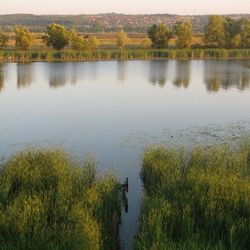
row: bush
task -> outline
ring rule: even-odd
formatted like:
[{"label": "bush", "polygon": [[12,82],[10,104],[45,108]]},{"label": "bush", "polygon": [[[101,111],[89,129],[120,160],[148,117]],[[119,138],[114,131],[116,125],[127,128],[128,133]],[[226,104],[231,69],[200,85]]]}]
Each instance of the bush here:
[{"label": "bush", "polygon": [[0,173],[0,239],[1,249],[116,249],[117,245],[117,227],[120,215],[119,186],[116,180],[113,176],[105,176],[100,179],[96,179],[94,162],[92,158],[87,158],[82,167],[79,163],[72,161],[69,155],[59,150],[32,150],[17,154],[2,165]]}]

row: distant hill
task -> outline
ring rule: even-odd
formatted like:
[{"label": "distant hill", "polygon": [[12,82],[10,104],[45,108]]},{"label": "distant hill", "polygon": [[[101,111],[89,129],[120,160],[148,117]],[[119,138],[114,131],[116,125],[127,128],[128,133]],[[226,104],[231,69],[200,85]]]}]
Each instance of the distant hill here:
[{"label": "distant hill", "polygon": [[[203,15],[187,16],[167,14],[155,14],[133,15],[110,13],[106,14],[102,14],[90,15],[85,14],[77,15],[42,15],[22,14],[0,15],[0,25],[3,29],[8,31],[12,29],[14,25],[24,25],[28,26],[31,30],[39,32],[44,31],[47,25],[54,22],[59,23],[65,25],[69,27],[74,27],[78,29],[78,31],[85,32],[113,32],[123,28],[127,32],[146,32],[149,26],[153,24],[159,23],[163,23],[167,24],[171,26],[175,23],[181,21],[191,21],[193,25],[194,32],[203,32],[206,23],[209,15]],[[250,14],[234,14],[230,15],[224,15],[224,17],[231,17],[236,19],[244,17],[250,18]]]}]

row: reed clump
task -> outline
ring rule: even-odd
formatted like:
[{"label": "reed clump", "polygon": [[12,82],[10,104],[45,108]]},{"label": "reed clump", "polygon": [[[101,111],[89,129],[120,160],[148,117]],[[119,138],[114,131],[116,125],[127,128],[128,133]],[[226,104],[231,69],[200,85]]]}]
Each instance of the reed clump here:
[{"label": "reed clump", "polygon": [[144,154],[141,174],[145,188],[145,192],[142,211],[140,232],[135,242],[135,249],[230,249],[248,249],[250,242],[250,149],[248,145],[243,145],[236,149],[225,146],[205,147],[198,147],[193,150],[187,161],[185,152],[180,149],[176,150],[162,146],[148,148]]},{"label": "reed clump", "polygon": [[50,249],[117,249],[118,241],[118,226],[120,219],[120,188],[116,178],[112,175],[107,175],[97,178],[95,171],[95,163],[92,157],[88,157],[83,164],[76,162],[66,153],[60,150],[45,150],[30,150],[16,154],[4,163],[2,165],[0,169],[0,249]]},{"label": "reed clump", "polygon": [[59,51],[53,50],[41,50],[15,51],[11,50],[7,51],[0,51],[0,62],[18,62],[47,61],[88,61],[111,60],[149,60],[172,59],[233,59],[233,58],[237,59],[250,58],[250,49],[98,49],[96,50],[63,50]]}]

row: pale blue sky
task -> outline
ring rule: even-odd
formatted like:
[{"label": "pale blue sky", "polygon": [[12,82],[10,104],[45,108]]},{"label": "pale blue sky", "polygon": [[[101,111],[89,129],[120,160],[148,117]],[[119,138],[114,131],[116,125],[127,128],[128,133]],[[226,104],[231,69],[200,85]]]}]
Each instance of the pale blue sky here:
[{"label": "pale blue sky", "polygon": [[215,14],[238,13],[250,13],[250,0],[170,0],[172,1],[164,0],[125,0],[121,1],[117,0],[91,0],[87,1],[83,0],[70,0],[66,1],[62,0],[0,0],[0,14],[19,13],[49,14],[71,14],[94,13],[105,13],[109,12],[126,13],[162,13],[185,14]]}]

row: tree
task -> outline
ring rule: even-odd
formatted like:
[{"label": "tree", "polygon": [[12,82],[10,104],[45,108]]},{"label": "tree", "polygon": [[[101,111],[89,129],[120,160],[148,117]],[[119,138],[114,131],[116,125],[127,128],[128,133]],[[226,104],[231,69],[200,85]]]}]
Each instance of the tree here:
[{"label": "tree", "polygon": [[75,50],[83,50],[85,47],[85,42],[83,38],[83,37],[78,34],[77,33],[75,29],[72,29],[70,32],[69,36],[70,44],[71,48]]},{"label": "tree", "polygon": [[128,37],[126,33],[122,30],[123,31],[118,32],[117,35],[117,46],[120,48],[124,49],[126,44],[128,41]]},{"label": "tree", "polygon": [[241,30],[241,47],[244,48],[250,48],[250,19],[242,19],[241,22],[242,25],[240,26],[242,27]]},{"label": "tree", "polygon": [[214,16],[210,16],[207,24],[205,27],[205,42],[208,44],[215,44],[219,47],[221,48],[222,47],[225,45],[225,33],[223,19],[222,17],[216,15]]},{"label": "tree", "polygon": [[3,32],[0,30],[0,50],[1,50],[5,47],[7,42],[9,38],[8,35],[7,35]]},{"label": "tree", "polygon": [[192,26],[190,22],[185,22],[183,23],[177,23],[174,27],[174,32],[177,36],[177,40],[176,44],[178,48],[187,48],[191,46],[192,42]]},{"label": "tree", "polygon": [[26,27],[20,26],[16,26],[14,29],[15,34],[15,38],[16,46],[17,48],[23,50],[27,50],[31,45],[33,41],[33,37],[28,28]]},{"label": "tree", "polygon": [[234,19],[229,17],[230,18],[226,18],[224,22],[225,38],[225,46],[228,48],[238,48],[240,45],[241,35],[240,37],[241,25],[241,21],[238,21]]},{"label": "tree", "polygon": [[140,45],[140,48],[146,49],[151,48],[152,44],[152,41],[148,38],[144,38],[146,39],[143,39]]},{"label": "tree", "polygon": [[164,48],[168,46],[168,42],[171,36],[171,34],[168,27],[166,25],[162,24],[158,25],[153,25],[149,28],[148,33],[148,35],[152,42],[154,48],[158,48],[160,49]]},{"label": "tree", "polygon": [[97,40],[96,36],[90,36],[86,42],[86,49],[91,50],[93,50],[98,49],[98,48],[100,44],[99,40]]},{"label": "tree", "polygon": [[46,43],[47,46],[53,46],[54,49],[59,50],[63,49],[64,47],[69,45],[70,40],[70,36],[68,30],[62,25],[53,23],[47,26],[47,36],[44,37],[44,39]]}]

